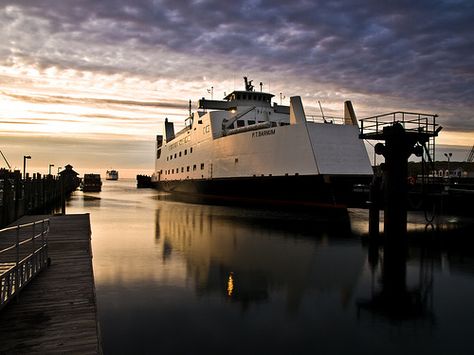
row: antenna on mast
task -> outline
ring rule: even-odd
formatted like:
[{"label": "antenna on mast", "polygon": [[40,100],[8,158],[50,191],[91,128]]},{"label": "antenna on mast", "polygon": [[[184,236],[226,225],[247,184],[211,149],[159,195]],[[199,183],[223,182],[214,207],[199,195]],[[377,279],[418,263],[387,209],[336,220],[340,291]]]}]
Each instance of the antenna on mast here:
[{"label": "antenna on mast", "polygon": [[0,152],[7,165],[10,170],[11,170],[11,167],[8,161],[2,151],[0,149]]},{"label": "antenna on mast", "polygon": [[193,116],[192,115],[191,108],[191,100],[189,100],[189,117]]},{"label": "antenna on mast", "polygon": [[318,102],[321,112],[324,123],[328,123],[327,122],[325,118],[321,103],[320,103],[319,99]]}]

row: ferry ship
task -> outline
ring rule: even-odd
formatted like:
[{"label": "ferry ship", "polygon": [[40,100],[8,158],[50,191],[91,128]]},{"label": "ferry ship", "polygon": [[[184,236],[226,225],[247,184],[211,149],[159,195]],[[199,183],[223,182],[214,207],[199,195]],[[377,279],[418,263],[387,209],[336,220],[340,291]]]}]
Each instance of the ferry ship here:
[{"label": "ferry ship", "polygon": [[118,180],[119,176],[118,171],[114,170],[107,170],[106,173],[106,180]]},{"label": "ferry ship", "polygon": [[319,120],[314,117],[306,116],[300,96],[290,97],[290,106],[272,104],[273,94],[255,91],[252,81],[245,78],[245,90],[232,92],[222,100],[199,99],[199,109],[192,114],[191,107],[183,129],[175,134],[174,123],[165,118],[163,135],[156,136],[156,160],[152,183],[157,189],[186,196],[209,197],[234,201],[263,202],[282,204],[320,204],[345,207],[352,202],[354,186],[370,182],[373,172],[363,141],[358,138],[359,130],[356,117],[350,100],[345,102],[343,119],[339,122],[326,116]]}]

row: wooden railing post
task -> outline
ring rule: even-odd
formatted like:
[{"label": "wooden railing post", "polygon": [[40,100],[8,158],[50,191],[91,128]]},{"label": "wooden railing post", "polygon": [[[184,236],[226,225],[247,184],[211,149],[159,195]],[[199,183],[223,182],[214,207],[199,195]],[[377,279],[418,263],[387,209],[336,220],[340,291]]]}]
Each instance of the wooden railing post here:
[{"label": "wooden railing post", "polygon": [[[19,267],[20,255],[20,249],[19,251],[20,245],[19,246],[20,238],[20,225],[18,225],[16,231],[16,269],[15,292],[17,292],[18,292],[20,286],[19,287],[20,281],[20,271]],[[17,300],[19,300],[19,298],[18,293],[17,294]]]},{"label": "wooden railing post", "polygon": [[36,222],[33,223],[33,228],[32,245],[32,256],[33,268],[33,272],[34,274],[37,270],[36,249],[35,246],[35,242]]}]

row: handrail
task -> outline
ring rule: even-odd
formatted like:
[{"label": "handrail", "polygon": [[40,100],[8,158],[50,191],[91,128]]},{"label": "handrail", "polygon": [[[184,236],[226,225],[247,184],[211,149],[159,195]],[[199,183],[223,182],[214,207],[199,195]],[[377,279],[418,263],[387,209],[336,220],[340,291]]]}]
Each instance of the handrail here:
[{"label": "handrail", "polygon": [[396,111],[392,112],[383,114],[366,117],[365,117],[359,120],[366,120],[374,118],[378,118],[388,116],[399,114],[415,115],[433,117],[438,117],[438,115],[436,114],[431,114],[414,112],[402,111]]},{"label": "handrail", "polygon": [[50,220],[51,219],[48,218],[44,219],[27,223],[17,225],[0,229],[0,233],[11,230],[14,230],[18,228],[18,227],[23,228],[31,226],[45,222],[49,222]]},{"label": "handrail", "polygon": [[[15,238],[15,242],[11,245],[9,245],[0,250],[0,255],[14,250],[17,252],[6,257],[11,259],[5,263],[7,267],[3,271],[0,275],[0,311],[13,297],[18,297],[19,293],[48,263],[48,240],[47,236],[50,229],[50,219],[43,219],[41,220],[5,228],[0,230],[0,234],[7,232],[14,232],[8,237]],[[20,235],[28,226],[33,228],[26,233],[32,233],[32,235],[23,235],[20,241]],[[24,246],[29,243],[33,244],[30,250]],[[38,233],[36,229],[36,225],[41,225],[41,229]],[[40,239],[39,244],[36,244],[38,239]],[[15,262],[12,261],[14,256]]]},{"label": "handrail", "polygon": [[396,123],[401,123],[406,131],[414,132],[431,136],[437,135],[439,124],[436,123],[437,114],[431,114],[400,111],[393,112],[372,116],[360,119],[360,137],[366,139],[376,138],[381,134],[384,127]]},{"label": "handrail", "polygon": [[[344,119],[343,117],[333,116],[323,115],[325,116],[319,115],[306,114],[306,117],[307,121],[318,123],[318,122],[330,124],[330,123],[339,124],[344,124]],[[333,122],[329,122],[327,121],[332,121]]]}]

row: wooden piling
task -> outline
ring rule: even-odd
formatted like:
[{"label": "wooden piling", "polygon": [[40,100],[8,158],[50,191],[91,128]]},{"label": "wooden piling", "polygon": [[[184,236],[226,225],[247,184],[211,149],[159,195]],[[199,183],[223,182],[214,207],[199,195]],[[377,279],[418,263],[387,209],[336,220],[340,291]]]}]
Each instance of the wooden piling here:
[{"label": "wooden piling", "polygon": [[[102,353],[100,342],[95,291],[92,264],[92,255],[90,239],[91,233],[89,214],[81,214],[50,217],[51,227],[48,239],[48,250],[52,265],[41,273],[21,292],[18,303],[12,302],[0,312],[0,353],[65,353],[98,354]],[[46,216],[25,216],[18,222],[25,223],[43,218]]]}]

